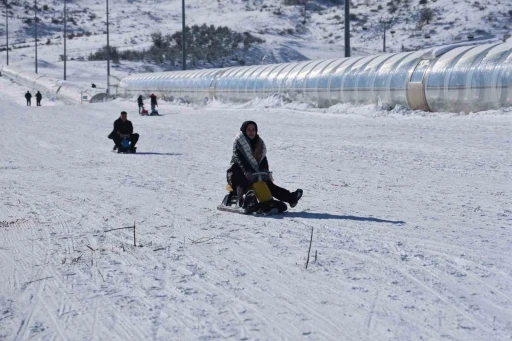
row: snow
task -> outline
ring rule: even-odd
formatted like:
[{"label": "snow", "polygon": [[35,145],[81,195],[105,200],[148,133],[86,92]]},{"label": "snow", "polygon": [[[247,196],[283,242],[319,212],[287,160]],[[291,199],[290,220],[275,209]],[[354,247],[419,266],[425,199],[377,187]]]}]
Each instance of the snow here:
[{"label": "snow", "polygon": [[[278,96],[237,104],[214,101],[203,106],[160,101],[160,117],[138,116],[135,98],[73,107],[43,96],[42,107],[26,107],[24,94],[28,89],[0,76],[0,279],[0,340],[405,340],[512,340],[512,316],[512,197],[512,108],[467,114],[419,112],[397,107],[388,111],[385,104],[362,106],[341,104],[322,110]],[[269,61],[344,57],[341,5],[309,15],[303,29],[301,6],[280,6],[281,15],[272,14],[279,7],[274,0],[232,1],[187,0],[187,25],[215,24],[248,31],[264,39]],[[243,121],[254,119],[267,146],[269,161],[276,183],[290,190],[302,188],[305,194],[297,206],[282,216],[258,217],[231,214],[216,210],[224,195],[225,173],[231,156],[232,142]],[[475,2],[440,0],[427,3],[437,14],[433,23],[417,27],[419,4],[410,2],[410,11],[399,10],[387,39],[388,52],[399,52],[402,47],[414,49],[466,40],[466,34],[484,30],[474,38],[499,42],[508,31],[509,1],[488,0]],[[126,1],[110,2],[110,44],[121,49],[149,47],[151,33],[181,31],[181,0]],[[86,86],[106,87],[106,62],[78,61],[106,44],[104,1],[68,2],[68,11],[79,25],[68,24],[68,32],[89,31],[93,35],[68,39],[67,81]],[[353,55],[377,54],[382,47],[382,27],[377,20],[389,18],[387,4],[376,13],[380,0],[357,0],[350,12],[361,18],[351,26]],[[63,78],[61,25],[50,25],[51,19],[61,17],[62,4],[54,3],[41,16],[38,73],[56,78]],[[31,29],[20,22],[33,13],[18,13],[23,3],[12,12],[10,62],[28,70],[34,69],[34,49]],[[113,143],[106,138],[121,110],[126,110],[140,137],[136,155],[111,154]],[[111,67],[112,79],[161,67],[124,61]],[[311,256],[305,268],[312,231]],[[136,242],[133,246],[133,228],[135,224]]]},{"label": "snow", "polygon": [[[510,250],[512,221],[512,138],[512,112],[510,108],[473,114],[413,112],[399,107],[387,112],[374,105],[361,107],[344,104],[324,110],[274,97],[243,105],[217,102],[202,106],[160,102],[161,117],[139,117],[134,99],[71,107],[44,97],[41,107],[25,107],[24,88],[1,77],[0,174],[0,340],[279,340],[512,340],[512,254]],[[257,217],[232,214],[216,210],[224,195],[225,174],[231,155],[232,141],[244,120],[255,120],[268,149],[268,158],[276,183],[290,190],[302,188],[305,194],[297,206],[282,216]],[[106,138],[121,110],[126,110],[140,137],[136,155],[111,154],[112,142]],[[100,75],[100,68],[89,67],[83,74]],[[305,267],[312,230],[313,235],[309,265]],[[136,225],[136,248],[133,244],[133,229],[118,229]]]},{"label": "snow", "polygon": [[[466,42],[473,36],[473,43],[495,43],[504,41],[511,32],[512,2],[508,0],[428,0],[425,5],[420,5],[418,0],[384,2],[379,0],[352,0],[351,5],[351,56],[361,56],[382,53],[384,33],[383,21],[391,21],[386,34],[386,52],[397,53],[404,50],[413,51],[435,46]],[[304,21],[303,5],[285,6],[281,0],[186,0],[186,22],[187,26],[204,25],[226,26],[241,33],[246,31],[265,40],[260,52],[246,57],[247,65],[300,61],[305,59],[327,59],[344,57],[344,6],[342,1],[310,0]],[[166,36],[182,30],[182,0],[117,0],[109,2],[109,27],[110,45],[120,50],[149,48],[152,43],[151,34],[159,32]],[[73,39],[67,39],[67,56],[69,60],[87,59],[89,55],[106,45],[106,2],[94,0],[67,1],[67,33],[76,35]],[[64,54],[63,40],[63,2],[38,1],[38,38],[38,57],[63,67],[59,57]],[[23,22],[34,18],[33,1],[10,2],[9,32],[10,63],[32,62],[30,69],[34,68],[34,27]],[[116,75],[118,71],[147,72],[147,68],[157,70],[161,67],[149,65],[141,66],[135,70],[124,70],[126,63],[121,62],[118,69],[113,69],[111,74]],[[434,19],[429,23],[420,24],[420,12],[423,8],[432,10]],[[397,11],[392,13],[392,5],[397,5]],[[4,28],[2,23],[0,31],[4,37]],[[0,40],[4,47],[6,41]]]}]

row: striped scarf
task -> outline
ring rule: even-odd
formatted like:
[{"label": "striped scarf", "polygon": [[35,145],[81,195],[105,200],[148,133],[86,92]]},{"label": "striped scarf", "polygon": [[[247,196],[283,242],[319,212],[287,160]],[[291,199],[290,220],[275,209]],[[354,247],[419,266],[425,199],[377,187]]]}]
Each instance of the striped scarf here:
[{"label": "striped scarf", "polygon": [[260,172],[259,163],[266,155],[266,147],[264,142],[260,137],[253,152],[251,149],[251,146],[248,138],[241,131],[236,135],[233,147],[235,153],[236,149],[241,152],[248,161],[255,172]]}]

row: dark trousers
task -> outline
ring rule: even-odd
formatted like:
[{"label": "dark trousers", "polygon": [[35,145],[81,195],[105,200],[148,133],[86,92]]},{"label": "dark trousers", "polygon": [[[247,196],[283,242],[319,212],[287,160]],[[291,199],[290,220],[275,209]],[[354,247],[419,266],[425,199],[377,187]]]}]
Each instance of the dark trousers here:
[{"label": "dark trousers", "polygon": [[[228,177],[231,172],[231,177],[227,180],[232,186],[234,191],[236,191],[239,204],[243,202],[243,195],[247,192],[250,185],[251,185],[249,181],[245,176],[241,169],[237,165],[233,165],[231,171],[228,175]],[[286,202],[290,202],[292,198],[291,192],[283,188],[276,185],[269,179],[265,181],[273,197],[281,201]]]},{"label": "dark trousers", "polygon": [[37,100],[36,102],[37,106],[41,106],[41,100]]},{"label": "dark trousers", "polygon": [[138,106],[139,110],[139,114],[141,114],[143,106],[144,105],[140,105]]},{"label": "dark trousers", "polygon": [[27,99],[27,106],[31,106],[31,100],[29,99]]},{"label": "dark trousers", "polygon": [[[130,147],[134,147],[137,142],[139,138],[139,134],[135,133],[133,134],[131,134],[129,138],[130,143]],[[114,142],[118,149],[122,148],[121,142],[123,138],[122,138],[117,134],[116,133],[113,137]]]}]

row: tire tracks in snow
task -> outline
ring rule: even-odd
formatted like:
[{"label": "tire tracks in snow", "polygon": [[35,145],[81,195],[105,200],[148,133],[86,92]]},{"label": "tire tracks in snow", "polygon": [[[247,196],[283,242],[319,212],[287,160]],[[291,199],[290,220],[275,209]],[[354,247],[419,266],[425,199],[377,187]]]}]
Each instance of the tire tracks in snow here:
[{"label": "tire tracks in snow", "polygon": [[[384,258],[378,259],[369,254],[362,254],[344,249],[343,251],[353,256],[362,260],[370,261],[381,266],[383,263],[386,267],[390,268],[408,278],[412,283],[417,285],[422,288],[427,292],[441,300],[447,307],[453,310],[461,316],[490,335],[492,334],[491,330],[480,322],[476,320],[462,309],[462,308],[458,306],[442,293],[426,284],[423,279],[421,279],[416,276],[409,273],[412,267],[406,266],[403,268]],[[415,267],[414,270],[418,270]]]},{"label": "tire tracks in snow", "polygon": [[[31,198],[28,192],[24,199],[34,203],[29,205],[31,209],[31,216],[40,223],[35,224],[30,220],[32,237],[29,241],[31,246],[23,249],[32,251],[24,259],[29,260],[38,260],[42,254],[46,254],[46,258],[42,264],[34,263],[40,268],[30,276],[34,279],[39,278],[48,278],[48,279],[31,284],[29,278],[24,277],[23,280],[27,288],[21,296],[21,301],[29,300],[29,295],[35,295],[30,301],[37,302],[29,305],[29,310],[21,325],[16,337],[20,339],[25,339],[33,326],[33,321],[39,321],[43,310],[47,313],[42,321],[51,322],[51,327],[46,329],[41,335],[52,335],[52,331],[61,339],[68,339],[72,336],[62,332],[61,325],[65,323],[63,319],[69,323],[72,316],[73,325],[79,329],[90,327],[96,334],[97,308],[96,304],[95,314],[72,314],[61,315],[70,310],[67,306],[72,306],[82,312],[84,305],[81,299],[76,299],[77,292],[73,285],[69,287],[68,281],[62,277],[70,274],[71,278],[78,272],[76,268],[70,272],[55,262],[59,257],[59,246],[54,247],[52,232],[57,238],[64,235],[64,248],[68,265],[71,260],[71,254],[75,253],[74,235],[77,231],[71,231],[70,224],[73,219],[64,218],[62,214],[75,214],[74,210],[69,211],[69,207],[58,207],[52,204],[40,205],[36,198]],[[116,318],[122,324],[115,327],[117,335],[124,335],[124,339],[128,339],[132,336],[137,335],[143,340],[143,335],[136,332],[132,323],[121,316]],[[23,273],[31,273],[23,270],[25,262],[15,263],[11,261],[10,269],[21,269]],[[101,334],[105,336],[110,335],[109,328],[103,327]],[[67,300],[65,304],[59,303],[51,297],[58,298]],[[48,234],[48,227],[59,227]],[[27,226],[17,226],[21,229],[27,229]],[[11,259],[2,252],[5,258]],[[79,267],[78,263],[72,266]],[[125,334],[125,330],[131,332]],[[87,282],[86,277],[83,282]]]},{"label": "tire tracks in snow", "polygon": [[[355,339],[362,336],[356,331],[344,329],[333,320],[334,316],[327,317],[317,311],[318,307],[312,306],[293,296],[287,294],[289,287],[295,283],[295,276],[301,276],[305,274],[294,265],[291,274],[289,268],[282,267],[278,262],[274,263],[277,267],[271,277],[267,270],[258,268],[258,264],[263,264],[268,260],[260,258],[268,258],[266,250],[271,253],[280,252],[275,247],[273,242],[267,242],[273,235],[266,235],[268,229],[264,218],[253,218],[253,222],[261,222],[264,226],[247,232],[247,236],[253,238],[247,238],[230,247],[230,259],[228,263],[219,261],[220,264],[212,265],[205,261],[208,257],[208,253],[203,252],[200,245],[193,246],[199,253],[195,256],[205,268],[209,269],[208,275],[216,279],[211,282],[222,283],[231,283],[218,294],[231,296],[246,308],[242,310],[263,322],[263,326],[271,326],[276,319],[282,319],[281,313],[287,312],[292,315],[303,315],[306,320],[313,319],[300,327],[293,323],[293,318],[286,323],[283,319],[282,326],[287,325],[288,330],[283,329],[283,335],[302,335],[302,333],[310,333],[309,328],[316,333],[321,334],[324,339],[338,339],[334,335],[343,335]],[[259,298],[265,297],[269,288],[274,292],[281,293],[277,300],[265,300],[265,309],[256,309],[250,301],[259,301]],[[326,292],[332,291],[328,284],[323,284],[315,282],[315,290]],[[240,277],[240,282],[234,281],[228,279]],[[219,268],[224,269],[223,271],[213,271]],[[226,241],[234,240],[226,236]],[[248,283],[262,283],[257,285],[252,285]],[[243,317],[237,317],[238,320],[243,320]],[[266,334],[271,337],[277,334]],[[341,291],[336,294],[345,295]],[[226,277],[220,275],[226,272]],[[261,240],[263,235],[266,240]],[[307,324],[311,327],[304,328]],[[207,250],[211,248],[204,246]]]}]

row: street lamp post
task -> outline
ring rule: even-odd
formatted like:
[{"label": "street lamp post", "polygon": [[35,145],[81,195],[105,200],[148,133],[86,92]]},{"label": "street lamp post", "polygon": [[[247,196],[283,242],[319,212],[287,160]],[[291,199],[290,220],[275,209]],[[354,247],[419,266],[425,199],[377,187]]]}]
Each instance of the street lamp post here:
[{"label": "street lamp post", "polygon": [[67,31],[67,13],[66,4],[67,0],[64,0],[64,16],[63,20],[64,26],[64,72],[63,79],[66,80],[66,68],[67,58],[66,49]]},{"label": "street lamp post", "polygon": [[182,0],[182,70],[186,70],[186,57],[185,38],[185,0]]},{"label": "street lamp post", "polygon": [[350,44],[350,0],[344,0],[345,4],[344,8],[345,12],[345,57],[350,57],[351,53]]},{"label": "street lamp post", "polygon": [[106,0],[106,15],[107,35],[107,94],[110,95],[110,55],[109,36],[109,13],[108,0]]},{"label": "street lamp post", "polygon": [[35,72],[37,75],[38,71],[38,66],[37,47],[37,0],[34,0],[34,4],[35,15],[34,19],[35,33]]}]

